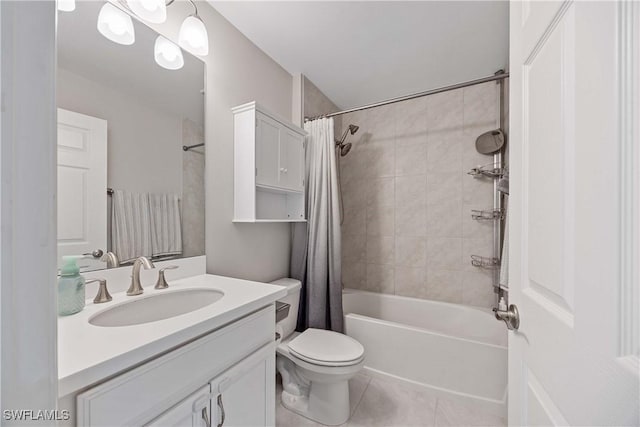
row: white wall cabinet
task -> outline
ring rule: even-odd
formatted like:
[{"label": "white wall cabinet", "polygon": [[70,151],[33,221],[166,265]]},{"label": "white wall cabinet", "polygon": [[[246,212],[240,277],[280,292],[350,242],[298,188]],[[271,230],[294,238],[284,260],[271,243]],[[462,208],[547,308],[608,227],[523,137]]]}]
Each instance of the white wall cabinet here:
[{"label": "white wall cabinet", "polygon": [[275,426],[275,311],[272,305],[209,334],[197,340],[81,393],[76,398],[76,413],[78,426],[180,426],[208,427],[213,426]]},{"label": "white wall cabinet", "polygon": [[281,134],[280,168],[279,168],[281,184],[284,188],[302,192],[304,191],[304,165],[305,161],[304,142],[304,136],[285,128]]},{"label": "white wall cabinet", "polygon": [[305,187],[304,177],[305,167],[305,133],[302,129],[264,109],[254,102],[232,108],[234,116],[234,222],[290,222],[305,221],[304,197]]}]

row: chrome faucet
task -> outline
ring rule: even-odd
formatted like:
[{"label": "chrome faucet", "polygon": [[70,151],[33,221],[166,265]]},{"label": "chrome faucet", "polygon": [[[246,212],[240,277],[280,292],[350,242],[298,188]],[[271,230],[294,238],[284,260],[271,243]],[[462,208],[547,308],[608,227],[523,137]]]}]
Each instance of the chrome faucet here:
[{"label": "chrome faucet", "polygon": [[119,260],[117,256],[117,255],[110,251],[106,253],[100,258],[100,261],[108,263],[107,264],[107,268],[115,268],[120,266]]},{"label": "chrome faucet", "polygon": [[147,257],[141,256],[135,260],[133,264],[131,284],[126,294],[129,296],[139,295],[143,293],[143,289],[141,285],[140,278],[140,270],[143,266],[145,270],[154,268],[154,264]]}]

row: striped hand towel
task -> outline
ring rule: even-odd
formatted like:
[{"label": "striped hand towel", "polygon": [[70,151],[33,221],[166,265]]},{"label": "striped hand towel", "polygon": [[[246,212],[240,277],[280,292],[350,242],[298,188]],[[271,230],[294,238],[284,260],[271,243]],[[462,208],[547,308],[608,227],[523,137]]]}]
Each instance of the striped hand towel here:
[{"label": "striped hand towel", "polygon": [[114,190],[112,202],[112,250],[118,257],[122,263],[130,262],[141,256],[152,256],[151,222],[149,204],[149,197],[147,193],[140,194],[119,190]]},{"label": "striped hand towel", "polygon": [[174,194],[149,194],[150,205],[152,253],[153,257],[160,257],[174,255],[180,255],[182,251],[181,219],[180,212],[179,197]]}]

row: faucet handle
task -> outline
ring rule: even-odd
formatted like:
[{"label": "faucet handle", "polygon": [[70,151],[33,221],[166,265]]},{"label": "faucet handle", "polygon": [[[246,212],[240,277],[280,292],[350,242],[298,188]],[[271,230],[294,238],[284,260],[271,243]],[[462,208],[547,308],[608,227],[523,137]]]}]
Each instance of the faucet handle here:
[{"label": "faucet handle", "polygon": [[157,282],[155,286],[153,287],[156,289],[165,289],[169,287],[168,283],[166,281],[164,272],[166,271],[164,270],[171,270],[179,268],[179,266],[177,265],[172,265],[163,268],[159,270],[159,273]]},{"label": "faucet handle", "polygon": [[95,304],[108,302],[112,300],[112,296],[109,293],[107,287],[107,279],[92,279],[85,282],[85,284],[96,282],[99,282],[99,289],[97,294],[93,301]]}]

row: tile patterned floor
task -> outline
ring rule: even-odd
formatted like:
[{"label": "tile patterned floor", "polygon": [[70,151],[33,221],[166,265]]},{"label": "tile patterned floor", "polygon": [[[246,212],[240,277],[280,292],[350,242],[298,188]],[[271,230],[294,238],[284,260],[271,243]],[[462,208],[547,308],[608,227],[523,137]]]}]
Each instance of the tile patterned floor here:
[{"label": "tile patterned floor", "polygon": [[[423,391],[401,383],[388,381],[359,374],[350,381],[351,419],[343,426],[348,427],[412,427],[435,426],[505,426],[507,420],[479,406],[435,396],[431,392]],[[322,427],[322,425],[307,419],[284,408],[280,402],[281,385],[278,380],[277,396],[276,427]]]}]

